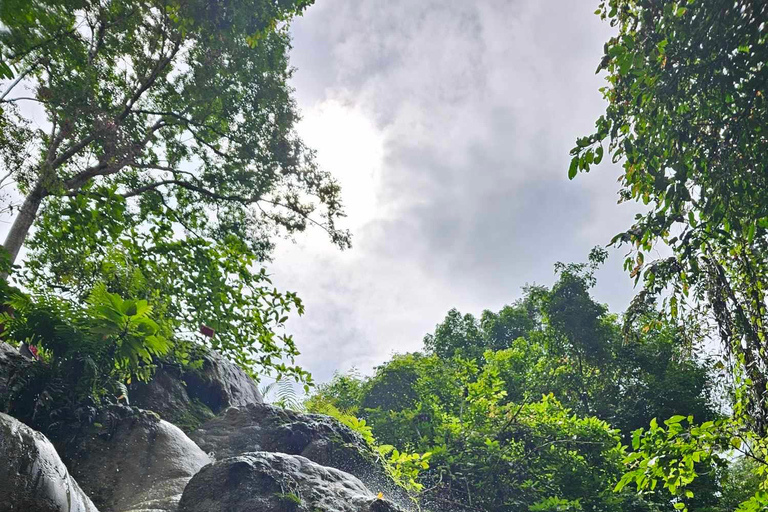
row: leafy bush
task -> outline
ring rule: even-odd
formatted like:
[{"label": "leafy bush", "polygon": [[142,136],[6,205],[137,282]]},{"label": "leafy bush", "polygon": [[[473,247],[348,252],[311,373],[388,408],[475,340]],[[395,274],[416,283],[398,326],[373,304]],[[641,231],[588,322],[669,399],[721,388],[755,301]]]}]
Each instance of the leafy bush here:
[{"label": "leafy bush", "polygon": [[391,445],[379,444],[374,436],[371,428],[364,419],[358,418],[349,411],[341,410],[331,403],[320,399],[315,395],[306,402],[308,411],[313,413],[324,414],[332,417],[359,434],[373,451],[379,456],[388,474],[396,484],[403,488],[415,502],[417,496],[423,489],[423,485],[418,482],[419,473],[423,470],[429,469],[429,460],[432,454],[428,452],[422,454],[402,452]]},{"label": "leafy bush", "polygon": [[[152,307],[144,300],[124,300],[101,285],[95,287],[83,306],[51,296],[40,296],[34,300],[19,291],[9,290],[6,298],[7,310],[0,315],[0,322],[3,326],[2,338],[37,347],[41,359],[38,364],[33,364],[27,374],[14,376],[9,396],[5,400],[14,414],[47,430],[68,420],[79,420],[83,412],[105,404],[128,400],[126,385],[134,381],[149,381],[154,371],[156,358],[170,356],[181,347],[175,347],[169,326],[152,318]],[[183,355],[175,354],[180,359],[184,359]]]}]

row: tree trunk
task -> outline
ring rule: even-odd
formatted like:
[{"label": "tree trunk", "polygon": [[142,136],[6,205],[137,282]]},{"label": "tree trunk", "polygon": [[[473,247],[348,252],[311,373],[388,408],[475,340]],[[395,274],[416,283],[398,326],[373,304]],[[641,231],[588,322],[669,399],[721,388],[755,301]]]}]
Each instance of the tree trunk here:
[{"label": "tree trunk", "polygon": [[46,196],[42,186],[39,183],[26,197],[7,235],[4,243],[4,247],[8,252],[10,256],[10,264],[14,263],[23,244],[36,217],[43,198]]}]

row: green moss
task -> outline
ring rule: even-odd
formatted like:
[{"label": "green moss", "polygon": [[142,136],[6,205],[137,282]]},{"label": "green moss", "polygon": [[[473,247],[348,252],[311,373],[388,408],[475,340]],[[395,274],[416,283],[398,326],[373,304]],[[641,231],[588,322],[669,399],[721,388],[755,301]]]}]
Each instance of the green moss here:
[{"label": "green moss", "polygon": [[212,410],[198,399],[192,399],[191,403],[188,407],[174,413],[169,420],[183,431],[188,434],[195,430],[206,421],[216,416]]},{"label": "green moss", "polygon": [[291,491],[287,493],[275,493],[275,495],[278,499],[281,505],[281,509],[285,510],[285,512],[293,512],[297,510],[302,503],[301,497]]},{"label": "green moss", "polygon": [[297,494],[290,492],[288,493],[276,493],[275,496],[282,501],[291,502],[297,504],[301,504],[302,500]]}]

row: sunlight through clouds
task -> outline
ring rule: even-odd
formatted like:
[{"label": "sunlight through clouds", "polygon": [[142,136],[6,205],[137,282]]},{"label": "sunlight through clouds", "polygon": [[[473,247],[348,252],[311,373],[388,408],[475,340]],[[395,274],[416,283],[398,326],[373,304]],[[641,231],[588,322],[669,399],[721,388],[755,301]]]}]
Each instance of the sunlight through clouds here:
[{"label": "sunlight through clouds", "polygon": [[[316,150],[318,162],[322,168],[332,173],[342,186],[342,195],[348,217],[344,225],[354,232],[380,214],[377,192],[381,176],[384,154],[384,135],[364,113],[359,107],[351,106],[336,100],[329,99],[303,111],[303,116],[298,128],[300,134],[308,145]],[[327,244],[327,240],[322,240],[322,244]]]}]

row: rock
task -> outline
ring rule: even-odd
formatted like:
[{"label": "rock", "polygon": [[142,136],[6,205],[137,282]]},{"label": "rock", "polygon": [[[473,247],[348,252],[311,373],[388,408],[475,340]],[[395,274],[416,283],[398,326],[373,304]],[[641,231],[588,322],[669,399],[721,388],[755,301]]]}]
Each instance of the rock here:
[{"label": "rock", "polygon": [[316,463],[357,475],[370,489],[395,497],[399,503],[406,503],[408,498],[405,492],[394,484],[387,475],[382,463],[360,435],[331,417],[315,414],[302,414],[265,404],[251,404],[244,407],[231,407],[217,417],[206,422],[190,435],[201,448],[215,458],[220,459],[257,451],[277,452],[303,456]]},{"label": "rock", "polygon": [[255,382],[241,369],[235,364],[229,361],[216,352],[210,352],[204,356],[202,369],[186,373],[184,378],[190,397],[199,400],[217,414],[228,407],[241,407],[251,404],[263,404],[263,398]]},{"label": "rock", "polygon": [[130,389],[130,397],[132,405],[156,412],[164,419],[173,423],[186,432],[191,432],[202,423],[221,411],[231,406],[243,407],[249,404],[262,404],[263,399],[255,382],[236,365],[213,351],[202,357],[202,368],[195,370],[183,371],[179,368],[170,365],[160,368],[149,383],[134,383]]},{"label": "rock", "polygon": [[14,418],[0,413],[0,483],[0,512],[20,511],[39,512],[98,512],[91,501],[84,493],[70,474],[51,443],[44,435],[28,427]]},{"label": "rock", "polygon": [[33,362],[23,358],[16,348],[4,342],[0,342],[0,411],[7,412],[9,407],[8,401],[10,388],[12,385],[16,376],[25,374],[27,369]]},{"label": "rock", "polygon": [[159,418],[156,414],[128,407],[112,407],[101,412],[98,422],[86,432],[67,445],[65,460],[85,491],[101,509],[113,512],[175,512],[184,487],[193,475],[210,461],[208,456],[177,427]]},{"label": "rock", "polygon": [[149,383],[133,383],[129,390],[129,397],[131,404],[143,409],[150,410],[157,413],[164,419],[179,427],[185,432],[190,432],[197,428],[200,424],[215,416],[212,410],[198,399],[190,397],[181,372],[178,368],[166,367],[157,370]]},{"label": "rock", "polygon": [[255,452],[221,460],[202,469],[187,485],[179,505],[179,512],[396,512],[403,510],[387,500],[379,499],[356,477],[336,469],[322,466],[300,456],[277,453]]}]

